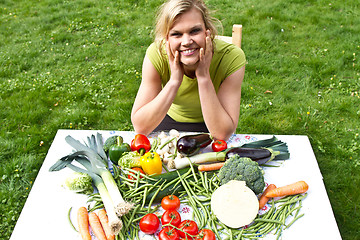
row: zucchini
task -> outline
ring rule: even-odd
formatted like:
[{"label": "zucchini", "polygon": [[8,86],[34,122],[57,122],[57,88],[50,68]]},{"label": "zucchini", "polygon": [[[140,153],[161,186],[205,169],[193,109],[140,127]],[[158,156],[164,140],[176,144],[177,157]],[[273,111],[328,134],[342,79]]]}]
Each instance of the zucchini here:
[{"label": "zucchini", "polygon": [[[147,182],[151,184],[152,183],[153,184],[159,181],[161,182],[153,189],[147,194],[145,203],[149,203],[156,193],[155,199],[154,197],[153,203],[160,203],[163,197],[173,194],[176,195],[180,192],[185,190],[184,189],[181,183],[180,184],[174,183],[167,187],[158,191],[157,191],[163,182],[170,182],[175,179],[180,177],[179,176],[178,174],[182,175],[189,171],[190,167],[189,167],[178,170],[172,171],[165,173],[153,176],[151,176],[152,180],[148,179]],[[177,184],[176,188],[174,188],[175,184]]]}]

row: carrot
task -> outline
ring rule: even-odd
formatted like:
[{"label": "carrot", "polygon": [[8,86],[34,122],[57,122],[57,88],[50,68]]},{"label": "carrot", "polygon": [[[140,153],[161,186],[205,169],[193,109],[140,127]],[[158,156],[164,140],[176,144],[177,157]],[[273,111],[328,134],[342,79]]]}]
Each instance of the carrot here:
[{"label": "carrot", "polygon": [[266,197],[281,197],[289,195],[294,195],[302,193],[305,193],[308,189],[309,188],[308,184],[304,181],[299,181],[288,185],[276,188],[270,191],[266,194]]},{"label": "carrot", "polygon": [[220,162],[216,163],[206,164],[200,165],[198,166],[198,170],[201,171],[212,171],[219,170],[224,164],[224,162]]},{"label": "carrot", "polygon": [[111,233],[111,229],[110,228],[107,214],[105,209],[100,209],[98,212],[98,216],[99,218],[105,233],[107,240],[113,240],[115,239],[115,235]]},{"label": "carrot", "polygon": [[94,234],[98,240],[107,240],[106,236],[102,227],[100,220],[98,216],[95,212],[91,212],[89,215],[89,222],[92,230]]},{"label": "carrot", "polygon": [[271,190],[275,189],[276,187],[276,185],[272,184],[268,185],[267,187],[262,194],[259,199],[259,210],[262,209],[269,200],[270,198],[265,196],[267,195],[266,194]]},{"label": "carrot", "polygon": [[83,240],[91,240],[91,236],[89,230],[89,218],[87,209],[84,207],[80,207],[78,210],[77,214],[77,218],[79,231]]}]

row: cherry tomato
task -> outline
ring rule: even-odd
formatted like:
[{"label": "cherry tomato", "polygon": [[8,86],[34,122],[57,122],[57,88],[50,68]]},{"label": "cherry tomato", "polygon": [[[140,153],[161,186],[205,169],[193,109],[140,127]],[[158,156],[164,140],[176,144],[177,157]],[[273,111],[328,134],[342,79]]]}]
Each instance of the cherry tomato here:
[{"label": "cherry tomato", "polygon": [[175,229],[171,227],[167,226],[162,229],[159,234],[159,240],[178,240],[180,239],[179,232]]},{"label": "cherry tomato", "polygon": [[177,227],[181,222],[181,217],[179,213],[175,210],[168,210],[163,213],[161,220],[162,225],[164,225],[170,223],[174,226]]},{"label": "cherry tomato", "polygon": [[216,237],[213,231],[209,229],[202,229],[198,234],[195,239],[196,240],[216,240]]},{"label": "cherry tomato", "polygon": [[227,149],[227,145],[226,141],[222,140],[215,140],[212,144],[212,150],[215,152],[223,151],[223,150]]},{"label": "cherry tomato", "polygon": [[149,213],[142,217],[139,224],[140,228],[140,230],[147,234],[154,234],[157,230],[160,224],[160,222],[158,218],[155,214],[151,213]]},{"label": "cherry tomato", "polygon": [[[138,171],[143,174],[145,174],[142,168],[137,167],[133,167],[135,168],[131,168],[133,169],[131,170]],[[135,177],[129,174],[128,177],[128,179],[132,180],[136,180]],[[141,175],[140,178],[143,178]],[[135,174],[137,173],[132,173]]]},{"label": "cherry tomato", "polygon": [[163,198],[161,202],[161,205],[164,210],[178,210],[180,206],[180,201],[178,197],[174,195],[168,195]]},{"label": "cherry tomato", "polygon": [[[182,230],[180,232],[179,230],[179,235],[183,238],[188,239],[192,239],[197,235],[198,231],[198,227],[195,221],[191,220],[184,220],[179,224],[178,228]],[[186,233],[188,234],[185,234]],[[192,236],[189,236],[190,235]]]}]

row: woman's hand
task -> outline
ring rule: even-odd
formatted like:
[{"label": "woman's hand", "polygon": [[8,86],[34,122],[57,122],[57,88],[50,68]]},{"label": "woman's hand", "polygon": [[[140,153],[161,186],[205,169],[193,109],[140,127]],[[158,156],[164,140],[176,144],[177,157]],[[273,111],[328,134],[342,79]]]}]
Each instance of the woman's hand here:
[{"label": "woman's hand", "polygon": [[205,49],[201,48],[200,51],[200,57],[198,66],[195,72],[196,76],[199,79],[201,77],[209,76],[209,70],[213,55],[213,48],[211,39],[210,34],[210,30],[206,30],[206,47]]},{"label": "woman's hand", "polygon": [[180,59],[180,55],[179,51],[176,50],[174,54],[172,53],[170,49],[170,44],[168,40],[166,43],[166,49],[169,60],[169,64],[171,72],[171,79],[174,80],[179,81],[179,85],[180,85],[183,79],[184,71],[183,65],[181,64]]}]

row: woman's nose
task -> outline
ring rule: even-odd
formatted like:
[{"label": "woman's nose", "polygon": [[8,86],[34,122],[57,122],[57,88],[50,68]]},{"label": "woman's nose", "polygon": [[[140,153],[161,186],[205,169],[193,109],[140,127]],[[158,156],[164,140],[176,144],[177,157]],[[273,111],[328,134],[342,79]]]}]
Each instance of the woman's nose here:
[{"label": "woman's nose", "polygon": [[193,43],[192,37],[188,34],[184,34],[183,37],[182,41],[182,45],[189,45]]}]

